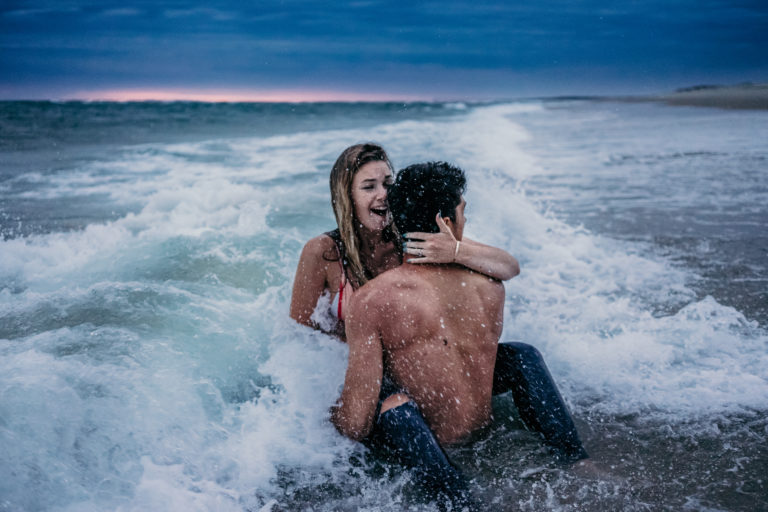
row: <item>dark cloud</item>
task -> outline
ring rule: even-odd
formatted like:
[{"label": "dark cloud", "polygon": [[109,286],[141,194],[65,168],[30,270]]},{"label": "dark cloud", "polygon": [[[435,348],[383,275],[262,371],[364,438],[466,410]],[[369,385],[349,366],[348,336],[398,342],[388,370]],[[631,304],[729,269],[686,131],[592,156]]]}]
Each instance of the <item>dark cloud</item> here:
[{"label": "dark cloud", "polygon": [[[404,3],[372,0],[330,4],[322,1],[206,2],[92,2],[69,0],[11,0],[0,5],[0,94],[33,89],[59,91],[97,84],[101,87],[217,87],[230,86],[263,88],[316,86],[422,94],[509,95],[527,88],[562,93],[571,84],[579,94],[593,90],[670,87],[703,81],[768,80],[768,7],[763,1],[655,0],[644,2],[614,2],[547,0],[526,3],[469,1]],[[557,76],[559,83],[546,83]]]}]

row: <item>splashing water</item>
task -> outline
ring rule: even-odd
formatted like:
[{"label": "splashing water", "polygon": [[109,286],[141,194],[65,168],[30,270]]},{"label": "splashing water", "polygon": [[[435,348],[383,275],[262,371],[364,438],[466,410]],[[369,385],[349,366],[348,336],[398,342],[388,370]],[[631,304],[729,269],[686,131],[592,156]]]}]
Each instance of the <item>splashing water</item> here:
[{"label": "splashing water", "polygon": [[[2,175],[0,287],[0,510],[370,510],[433,509],[419,501],[408,472],[375,460],[359,445],[340,437],[328,422],[328,408],[337,397],[346,366],[346,346],[287,319],[293,273],[304,241],[334,226],[327,187],[329,167],[344,146],[370,139],[385,145],[397,167],[429,159],[450,160],[468,170],[467,237],[504,248],[520,259],[523,273],[506,285],[504,338],[530,341],[542,351],[593,457],[615,479],[590,479],[556,465],[537,438],[523,429],[509,398],[495,398],[495,423],[472,443],[450,449],[451,458],[472,478],[476,496],[495,510],[754,510],[768,507],[766,440],[768,433],[768,339],[760,292],[739,294],[734,272],[750,282],[765,283],[766,155],[766,114],[581,102],[531,102],[493,105],[439,105],[274,106],[266,113],[231,104],[234,121],[166,139],[150,130],[138,144],[121,146],[72,129],[58,159],[31,156],[49,147],[51,133],[2,150],[15,167]],[[752,184],[747,188],[718,189],[720,164],[735,161],[731,172]],[[137,121],[128,110],[114,128],[128,133]],[[713,204],[725,205],[718,218],[697,213]],[[732,281],[729,288],[713,284],[718,270]],[[741,251],[742,259],[728,267],[728,250]],[[725,250],[722,236],[742,246]],[[191,105],[186,115],[193,121],[201,113]]]}]

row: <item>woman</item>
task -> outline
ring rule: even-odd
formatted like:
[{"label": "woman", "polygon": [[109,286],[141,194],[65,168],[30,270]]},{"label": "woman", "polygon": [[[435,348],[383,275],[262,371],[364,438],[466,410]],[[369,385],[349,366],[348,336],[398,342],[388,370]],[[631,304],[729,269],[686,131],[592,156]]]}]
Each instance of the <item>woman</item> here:
[{"label": "woman", "polygon": [[[394,173],[386,152],[378,145],[368,143],[350,146],[339,156],[332,169],[330,177],[331,198],[338,228],[309,240],[301,253],[293,288],[290,315],[297,322],[335,335],[344,341],[344,311],[356,289],[383,272],[401,264],[400,248],[396,246],[396,228],[392,223],[387,204],[387,189],[393,183]],[[500,343],[494,376],[494,394],[512,391],[521,417],[528,427],[540,433],[562,460],[573,461],[587,457],[566,407],[538,351],[530,345],[521,343]],[[518,261],[505,251],[463,238],[459,243],[438,216],[439,233],[409,233],[405,251],[418,257],[408,263],[456,263],[499,280],[507,280],[519,274]]]}]

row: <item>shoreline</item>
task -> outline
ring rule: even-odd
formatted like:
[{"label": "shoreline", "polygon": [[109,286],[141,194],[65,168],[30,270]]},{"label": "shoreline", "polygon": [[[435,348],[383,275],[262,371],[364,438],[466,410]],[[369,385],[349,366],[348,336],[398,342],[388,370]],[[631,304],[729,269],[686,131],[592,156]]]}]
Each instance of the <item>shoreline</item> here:
[{"label": "shoreline", "polygon": [[637,102],[655,102],[664,103],[671,106],[689,106],[717,108],[735,110],[768,110],[768,84],[745,84],[733,86],[699,86],[684,88],[668,94],[653,96],[639,96],[607,97],[606,100],[632,103]]}]

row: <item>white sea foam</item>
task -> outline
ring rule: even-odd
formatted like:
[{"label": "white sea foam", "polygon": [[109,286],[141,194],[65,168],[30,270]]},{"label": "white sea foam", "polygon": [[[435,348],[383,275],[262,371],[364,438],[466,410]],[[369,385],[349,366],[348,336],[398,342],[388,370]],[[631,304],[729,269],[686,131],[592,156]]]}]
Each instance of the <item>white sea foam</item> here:
[{"label": "white sea foam", "polygon": [[[327,190],[328,169],[339,152],[350,143],[371,139],[384,144],[398,166],[430,159],[452,160],[468,170],[467,236],[507,249],[521,260],[522,274],[506,285],[505,338],[531,342],[541,349],[567,400],[578,411],[609,415],[651,413],[670,422],[686,421],[704,414],[732,414],[765,409],[768,386],[767,334],[737,311],[709,297],[699,299],[689,286],[691,274],[635,244],[614,240],[568,224],[542,207],[540,192],[532,199],[529,180],[556,172],[525,149],[532,139],[514,117],[536,115],[542,107],[534,104],[471,108],[457,117],[415,120],[375,126],[368,130],[333,130],[191,144],[157,145],[128,149],[116,160],[57,175],[40,197],[106,194],[116,203],[137,205],[131,214],[74,231],[0,241],[0,281],[12,284],[0,291],[0,315],[4,332],[0,354],[0,445],[18,470],[0,469],[0,492],[22,509],[103,510],[256,510],[291,501],[290,493],[324,483],[349,492],[349,486],[363,486],[351,501],[362,509],[397,505],[403,482],[350,477],[349,455],[361,453],[359,446],[340,437],[328,423],[328,408],[337,397],[346,365],[346,346],[287,319],[292,280],[302,242],[334,226]],[[568,190],[549,191],[552,202]]]},{"label": "white sea foam", "polygon": [[[507,107],[491,107],[469,117],[460,129],[469,133],[480,133],[487,144],[465,146],[459,151],[480,147],[471,162],[461,163],[471,170],[468,197],[468,235],[505,247],[521,260],[522,274],[508,285],[506,336],[537,344],[565,386],[573,389],[572,400],[595,392],[603,399],[596,408],[614,414],[660,409],[677,416],[764,407],[768,389],[768,360],[765,349],[768,337],[734,309],[719,304],[709,297],[697,302],[687,284],[691,276],[667,262],[639,252],[635,245],[604,239],[579,227],[572,227],[538,209],[537,204],[526,198],[525,178],[547,172],[521,149],[527,139],[523,130],[508,119]],[[653,304],[691,302],[676,315],[657,316]],[[503,128],[512,123],[508,143],[486,136],[489,126]]]}]

